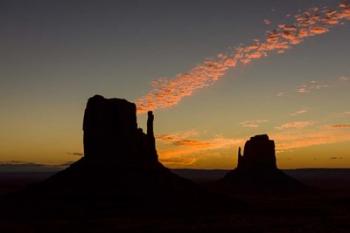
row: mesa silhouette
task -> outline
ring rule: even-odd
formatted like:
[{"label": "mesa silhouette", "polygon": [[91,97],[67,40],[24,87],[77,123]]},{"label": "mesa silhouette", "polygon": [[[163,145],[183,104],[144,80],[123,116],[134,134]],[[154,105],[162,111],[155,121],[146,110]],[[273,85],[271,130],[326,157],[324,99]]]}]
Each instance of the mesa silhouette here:
[{"label": "mesa silhouette", "polygon": [[[173,173],[159,162],[156,147],[156,143],[153,128],[154,114],[148,111],[147,133],[137,126],[136,105],[123,99],[107,99],[97,94],[88,100],[83,121],[83,130],[84,156],[65,170],[59,172],[43,182],[32,186],[14,196],[15,200],[22,201],[29,209],[33,209],[33,205],[27,203],[35,203],[47,211],[68,213],[74,209],[78,212],[85,208],[91,209],[91,212],[116,210],[131,211],[135,210],[158,211],[174,210],[184,208],[189,209],[208,208],[220,206],[219,202],[223,200],[206,191],[192,182]],[[226,202],[226,206],[230,203]]]},{"label": "mesa silhouette", "polygon": [[306,186],[293,178],[287,175],[277,168],[275,152],[275,145],[274,141],[269,139],[268,135],[264,134],[265,135],[256,135],[246,142],[244,148],[244,154],[241,153],[241,147],[238,151],[238,163],[236,169],[233,170],[227,173],[221,182],[226,188],[230,188],[236,192],[247,192],[251,191],[255,192],[272,192],[276,193],[283,192],[293,192],[305,190]]}]

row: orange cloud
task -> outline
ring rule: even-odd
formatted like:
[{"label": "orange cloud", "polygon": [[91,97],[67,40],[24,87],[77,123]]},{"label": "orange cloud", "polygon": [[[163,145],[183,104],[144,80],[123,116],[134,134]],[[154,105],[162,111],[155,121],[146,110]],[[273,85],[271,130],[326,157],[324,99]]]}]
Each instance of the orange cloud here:
[{"label": "orange cloud", "polygon": [[[161,161],[170,166],[177,167],[192,165],[200,159],[200,156],[208,152],[213,153],[224,149],[242,146],[246,139],[234,138],[215,137],[211,139],[193,139],[189,137],[183,138],[177,137],[181,134],[173,134],[177,136],[170,135],[165,136],[157,141],[161,143],[168,143],[173,146],[170,148],[165,148],[158,149]],[[342,127],[335,125],[324,125],[310,131],[306,131],[294,130],[282,133],[278,132],[270,133],[270,138],[275,139],[277,153],[279,153],[312,146],[330,144],[350,141],[350,132],[348,129],[350,125],[338,125]],[[176,140],[173,138],[179,138]]]},{"label": "orange cloud", "polygon": [[280,126],[279,126],[275,128],[281,130],[292,129],[302,129],[310,126],[314,124],[314,122],[310,121],[295,121],[291,122],[288,122],[284,124],[283,124]]},{"label": "orange cloud", "polygon": [[317,131],[303,132],[297,131],[286,133],[279,133],[271,134],[271,136],[276,142],[276,147],[277,151],[282,152],[295,149],[308,147],[318,145],[330,144],[343,142],[350,141],[350,130],[345,130],[341,128],[335,128],[331,129],[328,127],[320,127]]},{"label": "orange cloud", "polygon": [[[286,133],[271,133],[269,137],[276,141],[276,151],[280,153],[312,146],[331,144],[350,141],[350,131],[339,128],[329,129],[326,127],[321,127],[318,131],[303,132],[297,131]],[[243,145],[245,140],[241,139],[221,138],[215,138],[211,140],[195,140],[201,143],[194,145],[178,145],[171,149],[159,150],[160,160],[169,166],[178,167],[188,166],[197,162],[201,157],[203,155],[209,152],[214,154],[214,151],[218,151]]]},{"label": "orange cloud", "polygon": [[170,143],[174,143],[188,138],[191,137],[197,136],[199,133],[195,130],[191,130],[183,132],[182,132],[170,134],[164,134],[156,135],[157,140],[164,142]]},{"label": "orange cloud", "polygon": [[[292,25],[280,24],[275,30],[268,32],[264,40],[255,40],[252,44],[234,49],[226,54],[221,53],[215,58],[206,60],[185,73],[181,73],[170,79],[159,79],[152,82],[152,90],[144,96],[136,100],[138,113],[144,113],[149,110],[173,107],[179,103],[184,97],[193,95],[195,91],[212,85],[224,76],[228,70],[234,68],[239,64],[248,64],[255,60],[263,58],[267,56],[272,52],[283,53],[294,46],[303,42],[306,38],[327,33],[333,27],[346,20],[350,20],[350,5],[347,3],[341,3],[336,10],[313,8],[294,16],[295,21]],[[305,89],[301,88],[299,92],[303,93]]]},{"label": "orange cloud", "polygon": [[[219,137],[214,137],[216,138],[202,140],[196,139],[189,139],[171,143],[171,148],[161,148],[163,147],[158,148],[158,152],[161,163],[162,162],[169,166],[175,167],[188,166],[193,164],[200,159],[202,155],[208,152],[213,152],[219,150],[230,148],[237,146],[242,145],[244,141],[243,139],[235,139]],[[190,143],[182,143],[187,140]]]},{"label": "orange cloud", "polygon": [[158,142],[170,145],[172,147],[163,149],[162,147],[159,151],[161,158],[171,158],[175,156],[180,156],[194,154],[201,152],[220,149],[227,148],[243,144],[243,139],[218,137],[220,136],[209,139],[198,139],[188,138],[192,136],[189,136],[186,132],[185,134],[181,133],[177,133],[173,134],[169,134],[165,135],[157,136]]},{"label": "orange cloud", "polygon": [[331,125],[331,127],[336,128],[350,128],[350,124],[333,124],[335,125]]},{"label": "orange cloud", "polygon": [[206,148],[212,145],[211,144],[211,143],[204,141],[194,140],[188,139],[185,139],[181,140],[174,142],[174,145],[181,146],[189,146],[199,148]]},{"label": "orange cloud", "polygon": [[167,164],[169,166],[173,167],[177,167],[188,166],[194,164],[197,160],[196,158],[192,157],[179,157],[181,158],[175,157],[171,157],[167,158],[162,158],[160,159],[162,163]]}]

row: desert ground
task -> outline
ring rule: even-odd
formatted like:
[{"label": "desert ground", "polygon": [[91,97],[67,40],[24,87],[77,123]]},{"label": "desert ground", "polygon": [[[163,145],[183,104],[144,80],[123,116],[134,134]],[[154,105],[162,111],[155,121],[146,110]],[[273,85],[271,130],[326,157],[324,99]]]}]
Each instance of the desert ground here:
[{"label": "desert ground", "polygon": [[[6,212],[1,219],[1,232],[24,232],[28,233],[41,232],[146,232],[273,232],[332,232],[346,233],[350,231],[350,169],[298,169],[296,170],[284,170],[284,172],[314,189],[310,192],[301,194],[282,194],[272,193],[260,194],[226,193],[226,195],[243,203],[243,207],[220,213],[216,212],[190,213],[185,212],[173,214],[157,213],[113,214],[106,216],[83,216],[75,217],[59,216],[54,218],[36,217],[6,218]],[[0,191],[3,200],[10,193],[19,191],[31,184],[42,181],[53,174],[52,170],[48,172],[4,172],[0,174]],[[222,170],[201,170],[175,169],[174,172],[183,177],[190,179],[212,191],[216,192],[214,182],[220,178],[228,171]],[[19,206],[13,206],[14,210]]]}]

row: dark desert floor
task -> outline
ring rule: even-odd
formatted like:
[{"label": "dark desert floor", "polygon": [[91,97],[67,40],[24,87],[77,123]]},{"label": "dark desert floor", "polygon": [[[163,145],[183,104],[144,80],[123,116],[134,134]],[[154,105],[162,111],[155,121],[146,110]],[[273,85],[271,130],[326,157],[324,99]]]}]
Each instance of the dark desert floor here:
[{"label": "dark desert floor", "polygon": [[[31,218],[25,219],[1,220],[1,232],[96,232],[230,232],[333,232],[342,232],[346,233],[350,231],[350,169],[299,169],[297,170],[285,170],[284,172],[308,185],[317,188],[309,194],[279,194],[267,193],[262,195],[254,194],[226,194],[242,201],[247,205],[247,209],[233,211],[228,213],[178,214],[167,215],[162,213],[145,214],[107,216],[103,217],[69,218],[64,217],[55,219]],[[23,172],[8,172],[0,174],[0,189],[1,195],[20,190],[30,184],[41,181],[53,174],[52,172],[39,172],[35,173]],[[228,171],[222,170],[181,170],[172,170],[182,176],[205,186],[215,192],[212,182],[222,177]]]}]

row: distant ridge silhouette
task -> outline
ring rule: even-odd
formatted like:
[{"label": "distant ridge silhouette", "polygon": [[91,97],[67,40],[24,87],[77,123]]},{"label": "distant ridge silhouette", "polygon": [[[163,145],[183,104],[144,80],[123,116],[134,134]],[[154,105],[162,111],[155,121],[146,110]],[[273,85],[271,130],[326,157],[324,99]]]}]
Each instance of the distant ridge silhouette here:
[{"label": "distant ridge silhouette", "polygon": [[137,125],[135,104],[122,99],[107,99],[97,94],[88,100],[83,123],[84,139],[84,156],[65,170],[59,172],[43,182],[32,186],[14,196],[15,200],[28,206],[28,210],[33,209],[33,203],[46,211],[56,214],[60,212],[64,214],[74,212],[80,212],[85,209],[94,212],[99,211],[106,212],[111,211],[134,212],[135,210],[163,212],[170,211],[177,211],[204,209],[210,210],[230,205],[230,201],[206,191],[192,182],[173,173],[159,162],[156,149],[153,125],[154,116],[152,112],[148,112],[147,133],[143,132]]},{"label": "distant ridge silhouette", "polygon": [[275,152],[275,145],[274,141],[269,139],[268,135],[264,134],[265,135],[257,135],[251,138],[245,143],[244,150],[244,154],[241,153],[241,147],[238,151],[238,163],[236,169],[233,170],[227,173],[221,181],[226,187],[230,188],[235,192],[273,192],[277,193],[280,192],[294,192],[303,190],[307,187],[293,178],[287,175],[277,168]]}]

